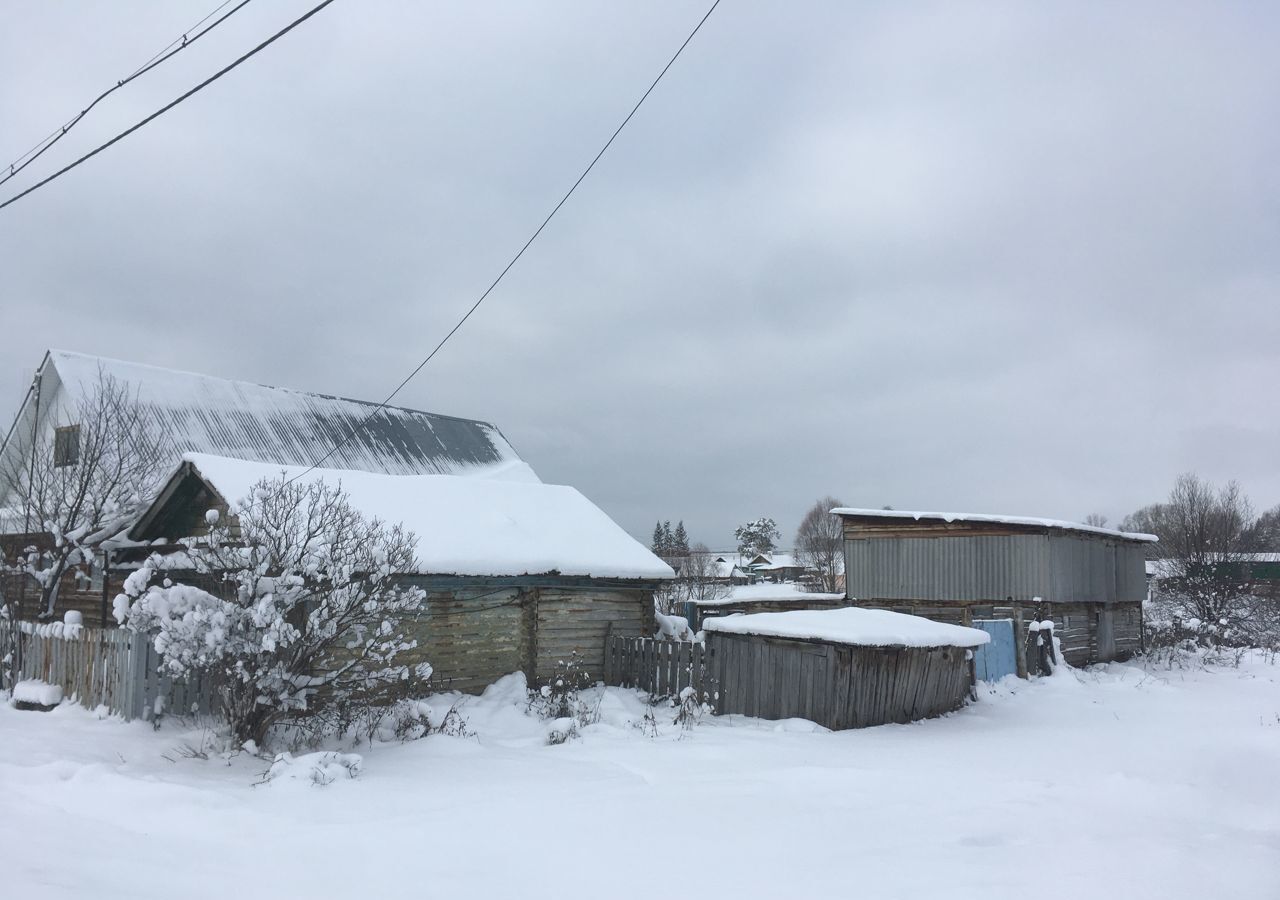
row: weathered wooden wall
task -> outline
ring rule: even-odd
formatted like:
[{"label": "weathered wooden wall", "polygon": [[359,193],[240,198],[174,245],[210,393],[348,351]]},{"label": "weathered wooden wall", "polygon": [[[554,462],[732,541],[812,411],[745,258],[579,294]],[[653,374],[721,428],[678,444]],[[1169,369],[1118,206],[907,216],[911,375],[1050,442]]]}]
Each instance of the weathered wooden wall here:
[{"label": "weathered wooden wall", "polygon": [[1044,617],[1053,620],[1055,634],[1061,643],[1062,655],[1070,665],[1081,666],[1108,660],[1100,652],[1098,638],[1101,615],[1111,614],[1115,647],[1111,659],[1124,660],[1142,651],[1142,611],[1140,603],[1105,604],[1095,603],[1039,603],[1003,602],[882,599],[854,600],[858,607],[886,609],[954,624],[968,625],[975,619],[1012,618],[1015,623],[1015,636],[1019,650],[1019,674],[1026,674],[1024,656],[1032,638],[1025,625]]},{"label": "weathered wooden wall", "polygon": [[[105,622],[103,618],[103,592],[100,579],[92,579],[71,570],[62,577],[55,612],[46,618],[41,601],[41,588],[31,576],[8,573],[0,574],[0,605],[9,604],[11,615],[29,621],[62,621],[67,611],[74,610],[81,613],[84,624],[112,627],[116,624],[110,614],[109,603]],[[0,554],[12,562],[32,546],[43,548],[51,547],[52,537],[46,533],[0,535]],[[108,590],[119,585],[121,581],[111,572]]]},{"label": "weathered wooden wall", "polygon": [[707,636],[708,649],[714,654],[719,713],[737,713],[769,719],[805,718],[833,729],[858,728],[894,722],[905,723],[959,709],[965,701],[971,685],[970,665],[964,648],[889,648],[863,647],[762,636],[710,632]]},{"label": "weathered wooden wall", "polygon": [[401,621],[401,630],[406,636],[419,641],[416,649],[397,657],[397,661],[413,664],[425,661],[433,666],[431,684],[434,689],[478,692],[501,676],[528,668],[530,635],[523,605],[530,600],[518,587],[496,588],[477,587],[428,590],[425,611]]},{"label": "weathered wooden wall", "polygon": [[536,647],[534,679],[539,682],[546,681],[560,662],[568,659],[576,651],[583,668],[593,680],[604,678],[604,642],[608,635],[633,636],[652,635],[655,630],[652,591],[598,590],[539,588],[536,592],[536,629],[534,636]]},{"label": "weathered wooden wall", "polygon": [[546,682],[559,664],[577,653],[582,669],[594,680],[603,679],[606,636],[646,636],[654,634],[653,586],[642,582],[631,588],[585,579],[526,578],[492,579],[419,576],[405,580],[427,590],[427,610],[401,624],[406,634],[420,641],[417,649],[397,659],[410,662],[428,661],[433,667],[432,688],[477,692],[503,675],[522,670],[531,684]]}]

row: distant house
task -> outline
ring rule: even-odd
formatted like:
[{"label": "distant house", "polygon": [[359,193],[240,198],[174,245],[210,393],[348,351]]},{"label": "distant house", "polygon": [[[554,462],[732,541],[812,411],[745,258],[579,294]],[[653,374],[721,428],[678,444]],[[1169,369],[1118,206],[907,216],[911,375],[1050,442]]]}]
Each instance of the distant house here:
[{"label": "distant house", "polygon": [[760,554],[753,558],[749,566],[750,570],[770,582],[779,583],[799,580],[811,571],[799,562],[792,553],[783,551],[775,551],[768,554]]},{"label": "distant house", "polygon": [[752,575],[746,564],[744,559],[735,552],[716,553],[714,561],[716,578],[723,583],[734,585],[748,584],[752,579]]},{"label": "distant house", "polygon": [[1074,665],[1125,658],[1142,647],[1142,603],[1146,595],[1145,550],[1154,537],[1054,520],[1014,516],[841,508],[832,511],[844,520],[846,595],[856,605],[908,612],[958,624],[990,619],[1012,619],[1019,653],[1027,646],[1029,622],[1052,619],[1065,658]]},{"label": "distant house", "polygon": [[[434,536],[422,549],[424,569],[415,575],[431,592],[431,610],[422,624],[440,677],[465,690],[480,686],[483,679],[521,669],[540,677],[553,657],[580,648],[588,665],[602,653],[604,631],[652,634],[652,587],[674,573],[571,487],[545,485],[494,425],[484,422],[64,352],[48,352],[0,452],[0,460],[13,460],[36,434],[73,434],[86,398],[104,375],[127,389],[141,414],[155,422],[167,441],[169,479],[139,519],[103,547],[90,572],[68,576],[52,618],[76,608],[88,624],[112,625],[110,602],[140,551],[127,549],[137,540],[165,542],[200,534],[205,510],[224,507],[242,497],[246,479],[299,471],[323,459],[314,477],[340,480],[346,490],[389,477],[407,501],[395,510],[415,532]],[[19,497],[0,497],[0,545],[9,550],[50,538],[35,532]],[[447,565],[437,549],[455,538],[468,546]],[[8,600],[31,587],[15,577],[0,586]],[[368,512],[391,517],[369,502]]]}]

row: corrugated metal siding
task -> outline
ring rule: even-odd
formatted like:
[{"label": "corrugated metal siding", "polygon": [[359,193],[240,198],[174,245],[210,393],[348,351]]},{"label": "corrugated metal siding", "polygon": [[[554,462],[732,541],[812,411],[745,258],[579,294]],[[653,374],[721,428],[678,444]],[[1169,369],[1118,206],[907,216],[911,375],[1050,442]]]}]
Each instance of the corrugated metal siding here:
[{"label": "corrugated metal siding", "polygon": [[1118,595],[1118,579],[1124,578],[1124,591],[1132,590],[1133,562],[1127,547],[1117,547],[1116,542],[1064,535],[993,535],[908,538],[896,537],[847,540],[845,544],[847,589],[850,597],[872,599],[1001,601],[1009,597],[1022,602],[1037,597],[1049,602],[1114,602]]},{"label": "corrugated metal siding", "polygon": [[1145,570],[1147,545],[1126,545],[1117,547],[1117,601],[1140,603],[1146,600],[1147,590],[1147,583]]}]

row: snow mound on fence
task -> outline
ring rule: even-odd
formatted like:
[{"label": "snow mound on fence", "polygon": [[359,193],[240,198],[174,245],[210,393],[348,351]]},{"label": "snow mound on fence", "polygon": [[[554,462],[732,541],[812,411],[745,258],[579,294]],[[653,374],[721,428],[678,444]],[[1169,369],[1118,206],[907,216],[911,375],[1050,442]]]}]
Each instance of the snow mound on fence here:
[{"label": "snow mound on fence", "polygon": [[355,779],[363,767],[363,759],[360,755],[330,751],[322,751],[295,756],[288,752],[277,755],[263,779],[264,782],[297,781],[322,786],[341,780]]},{"label": "snow mound on fence", "polygon": [[660,639],[664,638],[675,641],[691,642],[697,639],[691,629],[687,618],[676,615],[666,615],[660,612],[655,612],[655,621],[658,627],[656,636]]},{"label": "snow mound on fence", "polygon": [[12,700],[15,704],[21,703],[42,706],[56,706],[63,700],[63,690],[61,686],[33,679],[19,682],[13,687]]},{"label": "snow mound on fence", "polygon": [[937,622],[922,617],[883,610],[846,607],[829,610],[804,610],[759,613],[710,618],[703,622],[704,631],[770,636],[863,646],[939,647],[944,646],[975,647],[988,643],[991,636],[978,629]]}]

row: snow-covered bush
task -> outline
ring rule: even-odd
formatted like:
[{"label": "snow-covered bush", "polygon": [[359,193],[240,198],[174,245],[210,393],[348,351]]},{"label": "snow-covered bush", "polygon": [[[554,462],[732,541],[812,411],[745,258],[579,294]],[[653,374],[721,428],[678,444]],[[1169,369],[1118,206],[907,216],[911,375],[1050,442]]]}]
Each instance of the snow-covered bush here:
[{"label": "snow-covered bush", "polygon": [[156,555],[127,579],[114,607],[119,622],[151,637],[164,673],[172,677],[211,676],[222,711],[237,740],[263,744],[272,726],[283,723],[311,731],[343,731],[364,719],[372,708],[408,691],[431,671],[424,663],[413,668],[397,662],[396,656],[417,646],[400,634],[400,619],[423,608],[424,592],[396,583],[396,574],[414,570],[415,536],[399,527],[368,519],[351,506],[341,488],[319,482],[289,483],[282,477],[257,483],[237,514],[227,517],[207,516],[211,528],[206,538],[188,540],[182,565],[195,568],[167,578],[168,561]]},{"label": "snow-covered bush", "polygon": [[355,779],[363,767],[363,758],[356,754],[323,751],[310,753],[295,757],[288,752],[277,755],[268,770],[263,776],[261,783],[290,780],[301,781],[317,786],[325,786],[338,780]]},{"label": "snow-covered bush", "polygon": [[711,691],[705,690],[700,692],[692,686],[686,686],[675,701],[677,712],[672,724],[679,724],[686,733],[701,721],[703,717],[713,711],[712,703],[714,696]]},{"label": "snow-covered bush", "polygon": [[529,691],[529,710],[544,719],[553,721],[548,739],[551,744],[562,743],[577,735],[577,726],[591,724],[594,718],[593,709],[581,698],[581,692],[591,687],[592,683],[590,675],[583,666],[580,656],[575,649],[568,659],[558,661],[551,678],[547,684]]}]

